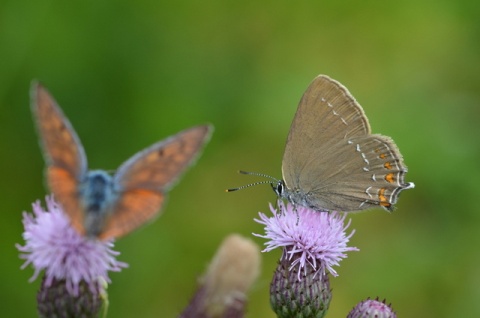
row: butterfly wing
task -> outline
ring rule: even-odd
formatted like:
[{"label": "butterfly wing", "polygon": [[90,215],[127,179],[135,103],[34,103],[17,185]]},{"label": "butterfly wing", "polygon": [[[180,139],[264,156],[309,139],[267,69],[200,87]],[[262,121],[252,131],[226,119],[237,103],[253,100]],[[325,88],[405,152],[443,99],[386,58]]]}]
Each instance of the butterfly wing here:
[{"label": "butterfly wing", "polygon": [[315,78],[302,97],[290,130],[282,164],[283,177],[289,191],[298,192],[308,205],[319,210],[357,211],[378,205],[391,210],[400,191],[413,185],[404,181],[404,176],[407,170],[401,155],[393,141],[387,137],[370,134],[370,126],[362,108],[343,85],[327,76],[322,75]]},{"label": "butterfly wing", "polygon": [[56,199],[62,206],[71,219],[72,224],[80,233],[84,233],[83,222],[83,215],[79,199],[78,189],[78,185],[86,175],[87,171],[87,163],[85,153],[78,137],[73,128],[53,98],[49,93],[41,84],[35,82],[32,84],[31,93],[32,101],[31,106],[38,129],[44,156],[47,166],[46,176],[48,184]]},{"label": "butterfly wing", "polygon": [[211,126],[205,125],[191,128],[181,132],[149,147],[133,156],[122,165],[114,177],[114,184],[121,195],[113,208],[113,214],[107,218],[105,227],[99,238],[103,239],[122,236],[138,227],[156,216],[165,200],[165,193],[179,178],[186,168],[193,163],[203,146],[208,140],[212,130]]},{"label": "butterfly wing", "polygon": [[287,139],[282,165],[283,177],[288,189],[299,187],[299,178],[305,174],[312,172],[311,165],[316,163],[315,171],[323,170],[324,165],[320,166],[323,155],[312,157],[312,152],[318,149],[325,150],[330,148],[342,139],[365,135],[370,133],[370,127],[362,109],[344,86],[324,75],[320,75],[313,80],[302,97],[293,120]]},{"label": "butterfly wing", "polygon": [[403,164],[403,159],[397,147],[391,138],[380,135],[368,135],[349,139],[352,143],[346,142],[339,143],[326,152],[312,152],[312,158],[315,154],[322,157],[322,161],[336,163],[329,170],[313,171],[307,177],[302,175],[300,186],[307,195],[309,205],[319,209],[334,210],[348,212],[357,211],[375,207],[382,207],[391,212],[401,190],[412,188],[413,184],[404,182],[407,167]]}]

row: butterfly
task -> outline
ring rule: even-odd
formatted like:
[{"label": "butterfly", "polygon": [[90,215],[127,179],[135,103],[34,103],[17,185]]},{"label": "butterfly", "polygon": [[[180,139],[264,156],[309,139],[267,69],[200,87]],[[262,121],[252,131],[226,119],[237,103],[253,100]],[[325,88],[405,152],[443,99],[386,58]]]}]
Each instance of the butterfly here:
[{"label": "butterfly", "polygon": [[283,179],[279,180],[262,174],[241,171],[241,173],[263,176],[275,180],[254,183],[238,188],[228,189],[229,192],[262,183],[270,183],[277,196],[287,200],[295,205],[299,205],[319,211],[333,211],[352,212],[379,206],[391,212],[402,190],[414,188],[414,183],[404,181],[407,169],[399,149],[390,137],[372,133],[368,120],[362,108],[345,86],[325,75],[318,75],[309,86],[300,101],[288,135],[282,162],[282,171]]},{"label": "butterfly", "polygon": [[187,129],[156,143],[134,155],[120,166],[113,176],[103,170],[88,170],[85,151],[74,129],[54,99],[41,84],[34,82],[31,89],[31,108],[37,125],[46,165],[46,176],[47,182],[55,198],[61,205],[68,216],[74,229],[83,236],[104,240],[118,238],[127,234],[157,216],[166,199],[166,194],[185,169],[194,162],[199,153],[210,137],[213,127],[209,125],[202,125]]}]

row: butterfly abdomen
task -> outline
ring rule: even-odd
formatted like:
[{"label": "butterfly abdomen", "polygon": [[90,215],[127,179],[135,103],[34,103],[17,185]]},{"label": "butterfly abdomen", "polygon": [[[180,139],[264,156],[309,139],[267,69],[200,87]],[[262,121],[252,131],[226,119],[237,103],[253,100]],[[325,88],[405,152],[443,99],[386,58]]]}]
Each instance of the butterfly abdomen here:
[{"label": "butterfly abdomen", "polygon": [[106,171],[97,170],[95,171],[90,171],[81,188],[81,196],[85,214],[84,217],[84,226],[87,232],[87,236],[97,236],[102,230],[105,224],[105,220],[112,208],[112,204],[115,200],[116,195],[113,189],[113,179]]}]

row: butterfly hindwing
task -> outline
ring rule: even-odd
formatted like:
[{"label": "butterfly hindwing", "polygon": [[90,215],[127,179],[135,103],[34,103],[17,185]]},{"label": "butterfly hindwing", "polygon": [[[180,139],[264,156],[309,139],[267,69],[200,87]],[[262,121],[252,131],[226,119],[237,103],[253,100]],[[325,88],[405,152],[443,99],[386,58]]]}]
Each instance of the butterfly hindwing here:
[{"label": "butterfly hindwing", "polygon": [[76,229],[79,234],[83,235],[85,234],[84,221],[84,213],[83,208],[79,199],[78,190],[78,183],[67,170],[53,166],[47,167],[47,177],[50,189],[54,195],[55,199],[59,202],[70,219],[72,226]]},{"label": "butterfly hindwing", "polygon": [[98,238],[102,240],[121,237],[139,227],[146,222],[151,220],[158,215],[161,207],[165,200],[165,196],[164,193],[147,190],[137,189],[139,190],[130,190],[123,193],[119,198],[113,207],[113,214],[107,217],[104,228],[98,236]]}]

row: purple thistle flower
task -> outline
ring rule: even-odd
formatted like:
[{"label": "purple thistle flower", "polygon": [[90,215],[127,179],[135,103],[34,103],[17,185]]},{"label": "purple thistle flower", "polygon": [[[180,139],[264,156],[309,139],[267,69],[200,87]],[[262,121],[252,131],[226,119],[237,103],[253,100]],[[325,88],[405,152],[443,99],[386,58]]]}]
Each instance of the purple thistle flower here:
[{"label": "purple thistle flower", "polygon": [[369,298],[364,301],[362,301],[356,305],[348,315],[347,318],[395,318],[397,317],[391,306],[391,304],[387,305],[385,299],[380,302],[378,297],[374,300]]},{"label": "purple thistle flower", "polygon": [[31,263],[35,270],[30,282],[36,279],[42,270],[45,270],[43,287],[48,288],[59,281],[64,281],[66,289],[71,296],[78,296],[81,285],[87,285],[93,294],[102,293],[105,287],[102,282],[110,283],[107,271],[113,271],[117,272],[124,268],[128,267],[128,264],[117,261],[116,257],[120,253],[110,249],[114,246],[112,241],[103,242],[86,238],[80,235],[71,227],[69,219],[63,211],[61,206],[55,202],[52,196],[46,196],[47,210],[43,210],[39,200],[32,205],[34,214],[23,213],[24,232],[23,237],[26,242],[24,246],[17,244],[17,249],[22,253],[19,257],[26,260],[21,269],[25,269]]},{"label": "purple thistle flower", "polygon": [[327,269],[333,276],[339,276],[332,266],[338,266],[340,261],[347,257],[346,252],[360,250],[355,247],[348,247],[347,244],[355,231],[354,229],[348,236],[345,231],[350,226],[350,221],[344,225],[346,215],[335,212],[318,212],[302,206],[293,206],[290,202],[286,205],[279,201],[279,212],[271,205],[269,205],[274,217],[267,217],[264,213],[259,213],[260,219],[254,221],[265,225],[266,235],[253,234],[268,240],[264,245],[268,246],[261,252],[267,252],[279,247],[285,248],[280,261],[286,260],[290,261],[289,271],[297,267],[298,280],[301,280],[301,274],[305,275],[312,270],[316,274],[324,275]]}]

